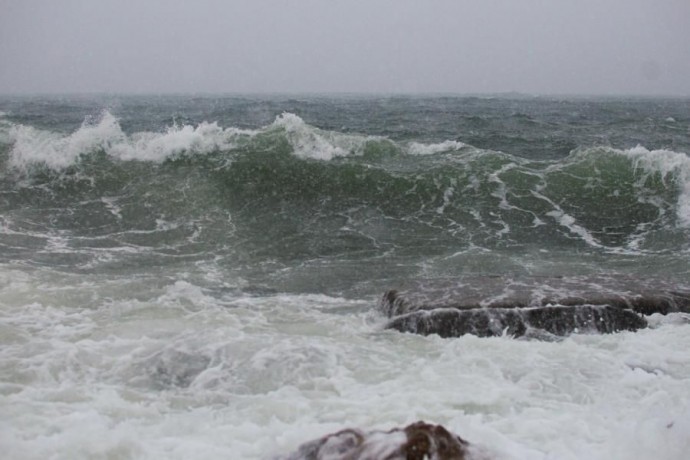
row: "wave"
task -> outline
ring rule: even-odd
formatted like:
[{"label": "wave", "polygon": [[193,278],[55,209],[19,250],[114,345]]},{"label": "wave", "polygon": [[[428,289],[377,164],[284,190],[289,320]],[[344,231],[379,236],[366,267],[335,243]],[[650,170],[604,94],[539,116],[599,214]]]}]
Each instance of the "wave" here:
[{"label": "wave", "polygon": [[678,199],[678,206],[677,213],[679,219],[684,226],[690,227],[690,158],[687,154],[666,150],[649,150],[641,146],[629,150],[623,151],[623,155],[632,159],[635,169],[641,169],[645,171],[647,175],[643,175],[640,180],[646,180],[649,174],[659,173],[662,179],[676,182],[680,191]]},{"label": "wave", "polygon": [[367,142],[384,139],[379,137],[372,136],[350,135],[329,131],[321,130],[306,123],[297,115],[286,112],[277,117],[273,123],[264,130],[270,130],[278,128],[284,130],[287,139],[293,149],[294,154],[299,157],[328,161],[336,157],[342,157],[350,155],[361,155]]},{"label": "wave", "polygon": [[396,143],[382,136],[350,134],[320,129],[307,123],[297,115],[287,112],[278,115],[271,124],[255,130],[232,127],[223,128],[216,122],[203,122],[195,126],[186,124],[169,126],[162,132],[137,132],[130,134],[124,132],[117,118],[108,111],[103,111],[97,120],[86,119],[75,132],[67,134],[43,130],[20,124],[13,124],[0,117],[0,143],[11,145],[9,163],[11,167],[25,171],[36,166],[42,166],[57,171],[75,165],[84,157],[101,151],[112,159],[122,161],[144,161],[158,163],[183,156],[206,155],[216,152],[228,152],[246,146],[249,141],[259,136],[278,135],[278,141],[285,141],[289,146],[293,155],[299,158],[326,161],[349,156],[379,156],[388,154],[429,155],[458,151],[468,146],[460,141],[452,140],[427,144],[418,142]]},{"label": "wave", "polygon": [[426,144],[414,142],[409,144],[409,151],[411,154],[424,155],[431,155],[439,153],[456,151],[460,150],[467,145],[459,141],[447,140],[440,143]]},{"label": "wave", "polygon": [[205,155],[213,152],[233,150],[255,136],[279,131],[290,145],[295,156],[326,161],[339,157],[364,154],[367,142],[385,140],[381,137],[371,136],[351,135],[321,130],[306,123],[296,114],[282,113],[269,125],[257,130],[242,129],[233,127],[223,128],[216,122],[203,122],[197,125],[172,125],[163,132],[138,132],[128,135],[122,129],[118,119],[105,110],[97,121],[86,120],[74,133],[64,134],[42,130],[29,126],[5,123],[0,129],[4,136],[0,138],[0,142],[11,145],[10,165],[15,168],[25,170],[35,165],[41,165],[54,170],[59,170],[76,164],[83,156],[102,151],[114,160],[160,162],[183,155]]},{"label": "wave", "polygon": [[[344,133],[316,128],[293,113],[281,113],[272,123],[257,129],[222,128],[217,122],[170,126],[162,132],[125,133],[116,117],[106,111],[96,121],[87,121],[68,135],[10,123],[1,118],[0,133],[6,132],[9,146],[8,165],[30,176],[37,170],[60,175],[71,168],[80,171],[79,178],[90,177],[86,186],[97,195],[101,182],[103,196],[109,199],[141,172],[128,165],[134,163],[146,165],[144,173],[155,177],[159,190],[145,190],[153,181],[141,180],[137,193],[153,195],[172,190],[181,178],[196,177],[200,208],[223,197],[223,206],[260,212],[309,213],[351,219],[358,209],[376,210],[380,218],[421,225],[428,231],[441,231],[450,238],[472,238],[481,233],[483,241],[503,241],[563,237],[598,249],[616,247],[637,250],[651,231],[673,227],[690,228],[690,157],[685,153],[666,150],[650,150],[641,146],[626,150],[606,147],[581,148],[562,159],[533,161],[503,152],[479,149],[454,139],[431,143],[393,141],[384,137]],[[93,155],[104,160],[94,166],[83,160]],[[192,169],[174,171],[180,158],[184,167]],[[165,164],[165,172],[151,169]],[[75,193],[73,188],[58,193]]]},{"label": "wave", "polygon": [[679,223],[685,227],[690,227],[690,157],[685,153],[666,150],[651,150],[639,145],[631,149],[622,150],[611,148],[591,148],[574,151],[566,161],[550,167],[550,171],[556,171],[573,173],[584,181],[588,189],[605,190],[613,198],[621,194],[623,188],[632,188],[639,203],[659,205],[664,198],[664,191],[669,192],[676,197],[676,212]]},{"label": "wave", "polygon": [[9,130],[9,140],[12,145],[10,156],[10,166],[25,170],[33,165],[44,165],[51,169],[58,170],[74,165],[82,156],[97,152],[104,152],[114,159],[126,161],[131,160],[161,162],[169,158],[186,153],[206,154],[214,151],[232,149],[238,138],[255,135],[253,131],[234,128],[223,129],[216,123],[201,123],[195,127],[188,125],[169,127],[164,133],[140,132],[129,136],[124,133],[117,118],[105,110],[97,122],[85,121],[79,129],[67,135],[46,131],[23,125],[12,125]]}]

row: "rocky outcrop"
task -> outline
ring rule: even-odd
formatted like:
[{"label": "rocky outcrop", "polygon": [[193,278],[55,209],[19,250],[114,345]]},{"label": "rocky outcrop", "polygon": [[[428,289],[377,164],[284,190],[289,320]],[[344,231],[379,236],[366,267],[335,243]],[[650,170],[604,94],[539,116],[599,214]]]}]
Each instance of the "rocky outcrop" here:
[{"label": "rocky outcrop", "polygon": [[437,334],[443,337],[457,337],[468,333],[484,337],[506,334],[515,336],[551,334],[561,336],[576,332],[608,333],[626,330],[633,331],[648,326],[644,316],[654,313],[690,312],[690,287],[656,280],[614,276],[600,276],[596,278],[578,277],[542,277],[536,278],[475,277],[456,280],[437,280],[411,283],[405,289],[386,291],[378,308],[390,318],[386,328],[426,335]]},{"label": "rocky outcrop", "polygon": [[541,331],[560,336],[568,335],[574,332],[589,332],[608,333],[626,330],[634,331],[647,326],[647,322],[642,316],[631,310],[608,306],[552,306],[531,308],[480,308],[461,310],[450,308],[416,312],[394,318],[388,323],[387,328],[426,335],[437,334],[444,338],[472,334],[480,337],[499,336],[505,334],[516,337],[531,334],[536,337]]},{"label": "rocky outcrop", "polygon": [[432,425],[421,421],[402,428],[396,428],[389,431],[373,431],[367,432],[357,429],[346,429],[307,443],[299,447],[297,451],[285,457],[279,457],[274,460],[469,460],[478,458],[472,453],[468,442],[439,425]]}]

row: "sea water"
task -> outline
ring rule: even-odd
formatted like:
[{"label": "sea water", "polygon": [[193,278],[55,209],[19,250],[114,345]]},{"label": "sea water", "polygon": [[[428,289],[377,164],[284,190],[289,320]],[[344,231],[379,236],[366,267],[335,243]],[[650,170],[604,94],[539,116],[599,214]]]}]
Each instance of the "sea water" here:
[{"label": "sea water", "polygon": [[690,101],[681,99],[341,96],[29,96],[0,98],[0,444],[5,459],[106,459],[269,458],[295,450],[299,444],[346,427],[384,430],[421,420],[444,425],[495,459],[686,459],[690,448],[690,320],[686,314],[652,315],[647,329],[608,335],[576,334],[554,341],[464,336],[453,340],[384,330],[386,320],[375,308],[383,292],[411,280],[492,276],[559,277],[614,275],[688,283],[690,274]]}]

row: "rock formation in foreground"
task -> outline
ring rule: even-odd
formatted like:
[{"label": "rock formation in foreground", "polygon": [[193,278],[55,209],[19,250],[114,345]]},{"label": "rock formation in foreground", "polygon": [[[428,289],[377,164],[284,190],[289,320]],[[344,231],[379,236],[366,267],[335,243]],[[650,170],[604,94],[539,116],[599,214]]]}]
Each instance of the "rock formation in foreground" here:
[{"label": "rock formation in foreground", "polygon": [[468,277],[452,280],[436,280],[415,282],[400,290],[392,290],[385,293],[378,308],[390,318],[386,328],[426,335],[437,334],[443,337],[457,337],[468,333],[483,337],[502,335],[544,337],[551,335],[562,336],[575,332],[609,333],[627,330],[634,331],[647,326],[645,316],[655,313],[690,312],[690,287],[657,280],[615,276],[600,276],[596,277],[543,277],[521,278],[493,277]]},{"label": "rock formation in foreground", "polygon": [[480,459],[468,442],[439,425],[432,425],[421,421],[402,428],[396,428],[389,431],[376,431],[366,432],[356,429],[346,429],[304,444],[295,452],[286,457],[280,457],[274,460],[474,460]]}]

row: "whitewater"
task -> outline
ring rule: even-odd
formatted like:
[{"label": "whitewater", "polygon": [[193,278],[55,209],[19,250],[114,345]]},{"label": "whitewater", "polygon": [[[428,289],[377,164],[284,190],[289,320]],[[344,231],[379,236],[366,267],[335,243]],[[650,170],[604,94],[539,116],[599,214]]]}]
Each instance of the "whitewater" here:
[{"label": "whitewater", "polygon": [[616,276],[688,286],[690,279],[690,106],[685,99],[658,99],[294,96],[150,96],[0,97],[0,445],[7,459],[157,459],[207,458],[270,459],[293,452],[302,443],[350,427],[386,430],[422,420],[444,426],[475,446],[480,459],[686,459],[690,441],[690,317],[686,312],[647,316],[648,328],[602,335],[583,332],[541,340],[532,338],[418,335],[385,329],[387,319],[376,308],[384,292],[410,281],[502,276],[531,279]]}]

